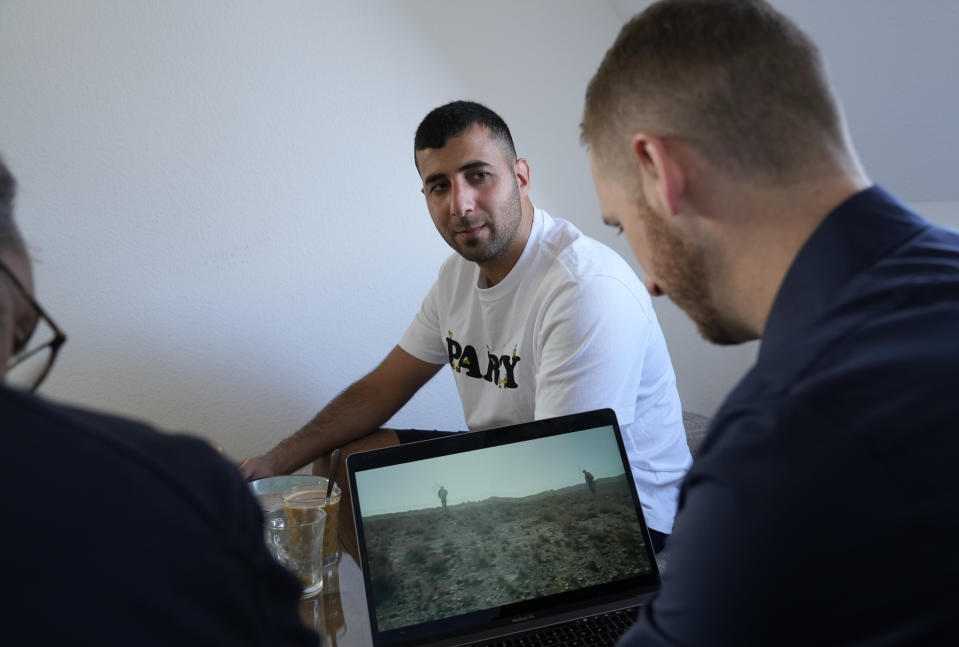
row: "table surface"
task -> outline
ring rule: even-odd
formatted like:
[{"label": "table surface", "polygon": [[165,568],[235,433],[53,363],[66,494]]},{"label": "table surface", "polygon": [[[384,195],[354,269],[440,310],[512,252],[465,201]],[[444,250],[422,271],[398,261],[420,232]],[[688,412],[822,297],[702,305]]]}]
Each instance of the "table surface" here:
[{"label": "table surface", "polygon": [[343,551],[338,567],[328,570],[321,595],[300,601],[300,613],[308,626],[315,628],[321,636],[325,636],[322,647],[372,647],[372,642],[362,573],[355,559],[347,551]]}]

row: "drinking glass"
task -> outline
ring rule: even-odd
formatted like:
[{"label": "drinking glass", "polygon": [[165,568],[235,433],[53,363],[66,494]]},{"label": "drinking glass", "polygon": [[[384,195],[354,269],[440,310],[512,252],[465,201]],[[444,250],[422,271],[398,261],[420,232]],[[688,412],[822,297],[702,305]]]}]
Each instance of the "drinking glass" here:
[{"label": "drinking glass", "polygon": [[282,509],[267,516],[264,529],[266,543],[269,551],[276,561],[296,575],[303,585],[302,597],[307,598],[318,594],[322,590],[324,571],[324,564],[322,551],[326,513],[322,510],[315,511],[308,519],[291,520]]},{"label": "drinking glass", "polygon": [[324,511],[326,518],[323,541],[323,555],[324,563],[328,565],[338,564],[340,553],[337,535],[341,492],[339,487],[335,482],[328,499],[326,495],[327,483],[325,478],[319,477],[325,482],[314,485],[305,485],[297,486],[283,492],[281,497],[287,517],[292,525],[314,518],[318,511]]}]

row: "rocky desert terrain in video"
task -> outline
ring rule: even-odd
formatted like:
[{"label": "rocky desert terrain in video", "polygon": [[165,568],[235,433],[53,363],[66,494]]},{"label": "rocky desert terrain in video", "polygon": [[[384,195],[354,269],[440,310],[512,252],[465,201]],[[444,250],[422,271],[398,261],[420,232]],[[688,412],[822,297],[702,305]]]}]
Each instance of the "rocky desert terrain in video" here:
[{"label": "rocky desert terrain in video", "polygon": [[649,570],[625,476],[595,480],[595,495],[584,484],[518,498],[492,498],[481,501],[363,518],[364,529],[370,549],[369,563],[380,630],[387,630],[542,596],[581,588],[608,580],[628,577]]}]

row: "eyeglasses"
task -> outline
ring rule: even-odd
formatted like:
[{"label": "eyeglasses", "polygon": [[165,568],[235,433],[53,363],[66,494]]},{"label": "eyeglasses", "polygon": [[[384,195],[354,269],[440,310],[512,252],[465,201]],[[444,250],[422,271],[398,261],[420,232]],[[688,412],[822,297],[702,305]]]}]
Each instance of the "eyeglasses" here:
[{"label": "eyeglasses", "polygon": [[[20,348],[15,348],[7,364],[6,383],[30,391],[35,391],[50,372],[60,348],[66,342],[66,336],[27,290],[15,274],[7,265],[0,261],[0,268],[37,312],[37,321]],[[34,339],[39,343],[31,343]]]}]

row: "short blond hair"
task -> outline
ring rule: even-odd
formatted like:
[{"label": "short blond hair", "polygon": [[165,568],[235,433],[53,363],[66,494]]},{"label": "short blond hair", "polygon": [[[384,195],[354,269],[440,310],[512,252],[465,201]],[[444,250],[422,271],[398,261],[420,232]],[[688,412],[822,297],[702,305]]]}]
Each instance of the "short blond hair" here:
[{"label": "short blond hair", "polygon": [[712,162],[735,175],[776,181],[824,154],[847,150],[840,108],[829,86],[820,52],[810,38],[791,21],[762,0],[663,0],[652,5],[625,24],[588,86],[580,138],[606,167],[623,168],[629,158],[629,135],[641,130],[681,138],[697,146]]}]

